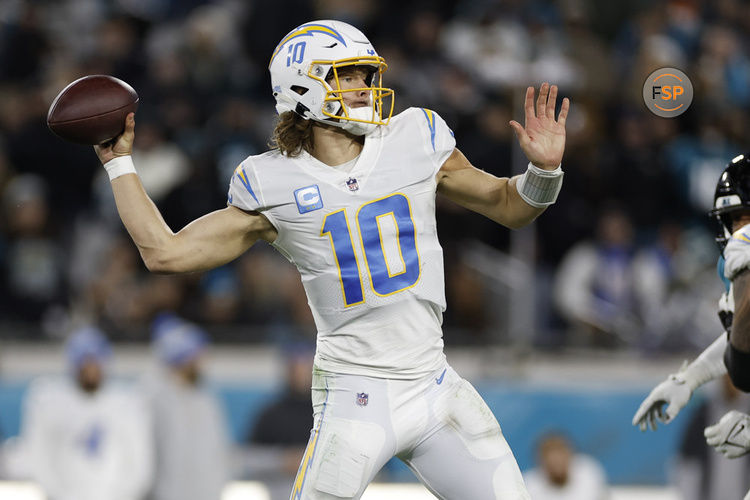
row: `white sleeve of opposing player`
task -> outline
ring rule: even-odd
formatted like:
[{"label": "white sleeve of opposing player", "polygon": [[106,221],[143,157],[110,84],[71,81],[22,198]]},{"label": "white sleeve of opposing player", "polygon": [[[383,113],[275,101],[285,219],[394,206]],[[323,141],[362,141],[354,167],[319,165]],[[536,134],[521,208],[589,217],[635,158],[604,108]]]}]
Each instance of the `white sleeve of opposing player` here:
[{"label": "white sleeve of opposing player", "polygon": [[723,252],[725,260],[724,274],[727,279],[732,280],[741,271],[750,267],[750,225],[746,225],[734,233],[728,242]]},{"label": "white sleeve of opposing player", "polygon": [[453,132],[442,118],[435,112],[431,110],[423,108],[419,108],[420,118],[422,125],[424,145],[428,155],[432,158],[435,168],[433,175],[441,168],[443,164],[453,152],[456,146],[456,142]]},{"label": "white sleeve of opposing player", "polygon": [[677,374],[677,377],[683,380],[694,390],[709,381],[721,376],[727,372],[723,359],[724,354],[727,344],[727,336],[726,332],[722,332],[716,340],[710,345],[692,362]]},{"label": "white sleeve of opposing player", "polygon": [[255,170],[250,160],[245,160],[234,171],[230,181],[228,196],[228,204],[239,208],[246,211],[260,211],[264,206],[259,183]]}]

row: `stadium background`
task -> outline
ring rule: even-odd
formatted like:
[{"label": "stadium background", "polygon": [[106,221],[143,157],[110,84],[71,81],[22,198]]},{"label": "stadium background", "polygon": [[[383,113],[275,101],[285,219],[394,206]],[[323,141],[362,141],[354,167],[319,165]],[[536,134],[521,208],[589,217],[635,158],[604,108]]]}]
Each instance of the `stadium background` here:
[{"label": "stadium background", "polygon": [[[448,359],[488,398],[523,469],[532,465],[534,440],[548,428],[568,430],[578,448],[602,460],[612,483],[665,485],[687,415],[648,437],[629,425],[632,414],[653,385],[710,342],[721,330],[714,310],[721,286],[715,274],[714,228],[706,216],[718,174],[730,159],[747,148],[750,131],[750,6],[738,0],[597,2],[592,0],[543,1],[371,2],[362,0],[272,1],[123,0],[5,1],[0,3],[0,432],[5,439],[17,434],[20,403],[28,380],[42,373],[65,372],[59,343],[74,326],[92,320],[116,341],[114,373],[127,379],[148,362],[149,323],[155,313],[168,308],[205,327],[214,342],[209,365],[212,384],[226,403],[233,437],[240,443],[259,405],[280,389],[282,375],[277,347],[315,335],[296,270],[267,246],[259,245],[230,265],[210,272],[177,277],[148,274],[117,218],[108,184],[91,149],[63,143],[46,129],[44,118],[51,100],[68,82],[87,74],[112,74],[132,84],[142,98],[137,117],[136,162],[147,189],[173,229],[225,204],[230,173],[245,156],[264,151],[275,116],[266,65],[276,42],[293,27],[311,19],[338,18],[362,28],[389,65],[384,82],[396,91],[396,113],[412,105],[434,109],[453,127],[459,147],[476,166],[500,176],[521,172],[526,167],[507,121],[521,118],[524,87],[551,80],[572,101],[564,166],[566,181],[558,201],[532,227],[511,233],[442,199],[438,206],[439,237],[445,250],[448,309],[444,318]],[[691,108],[677,119],[661,119],[647,112],[641,96],[643,81],[655,68],[679,67],[691,78],[695,91]],[[581,249],[605,257],[595,282],[585,281]],[[569,297],[584,285],[600,301],[589,311]],[[396,466],[387,480],[406,478]]]}]

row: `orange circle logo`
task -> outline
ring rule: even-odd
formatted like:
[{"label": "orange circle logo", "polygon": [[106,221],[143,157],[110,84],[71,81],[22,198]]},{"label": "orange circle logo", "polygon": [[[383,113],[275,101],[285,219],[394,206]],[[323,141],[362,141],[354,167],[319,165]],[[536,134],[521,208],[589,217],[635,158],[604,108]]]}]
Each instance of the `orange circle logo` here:
[{"label": "orange circle logo", "polygon": [[662,68],[650,74],[644,83],[643,90],[643,98],[647,108],[657,116],[668,118],[679,116],[687,110],[693,100],[693,88],[690,80],[685,73],[675,68]]}]

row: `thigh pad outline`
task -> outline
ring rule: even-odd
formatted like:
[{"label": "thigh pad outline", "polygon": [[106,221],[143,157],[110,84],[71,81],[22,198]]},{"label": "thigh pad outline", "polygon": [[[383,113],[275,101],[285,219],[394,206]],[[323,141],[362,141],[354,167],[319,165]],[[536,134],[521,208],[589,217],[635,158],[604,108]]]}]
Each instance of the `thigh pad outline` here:
[{"label": "thigh pad outline", "polygon": [[375,461],[381,453],[385,440],[385,432],[382,427],[374,423],[338,418],[333,418],[323,425],[322,433],[323,445],[321,449],[320,462],[313,482],[315,490],[340,498],[356,498],[363,492]]},{"label": "thigh pad outline", "polygon": [[491,410],[469,382],[462,380],[458,385],[450,404],[449,412],[450,424],[457,432],[471,454],[479,459],[492,459],[511,452],[502,434],[501,428]]}]

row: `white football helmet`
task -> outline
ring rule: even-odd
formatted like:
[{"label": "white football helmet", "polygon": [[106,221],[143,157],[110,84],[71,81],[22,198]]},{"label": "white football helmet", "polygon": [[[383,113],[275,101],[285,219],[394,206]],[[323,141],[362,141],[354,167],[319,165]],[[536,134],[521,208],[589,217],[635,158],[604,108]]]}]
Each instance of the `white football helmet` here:
[{"label": "white football helmet", "polygon": [[[356,135],[365,135],[380,125],[387,125],[393,112],[394,91],[382,86],[382,74],[388,68],[383,58],[378,56],[374,48],[364,34],[354,27],[341,21],[322,20],[306,23],[294,29],[282,39],[274,51],[269,64],[273,94],[277,102],[276,109],[279,114],[289,111],[295,112],[304,118],[338,126]],[[371,66],[372,72],[367,83],[369,87],[340,90],[338,71],[344,66]],[[370,106],[349,108],[344,104],[343,92],[370,92]],[[384,104],[384,99],[390,100],[389,106]],[[331,86],[326,80],[333,78]]]}]

